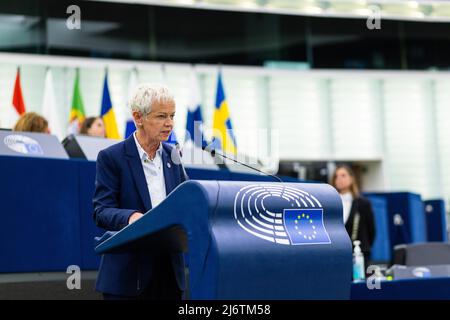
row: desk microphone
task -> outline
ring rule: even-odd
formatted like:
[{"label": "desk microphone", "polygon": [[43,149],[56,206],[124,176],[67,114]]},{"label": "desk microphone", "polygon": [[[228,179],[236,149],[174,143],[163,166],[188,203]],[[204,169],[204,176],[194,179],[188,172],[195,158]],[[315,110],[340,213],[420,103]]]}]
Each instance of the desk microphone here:
[{"label": "desk microphone", "polygon": [[202,146],[202,150],[203,150],[211,154],[212,157],[215,157],[215,155],[218,155],[222,157],[223,158],[231,160],[234,162],[244,166],[258,172],[267,176],[269,176],[275,179],[279,182],[283,183],[283,182],[278,176],[267,173],[256,168],[239,161],[229,157],[216,151],[214,148],[211,148],[207,146]]}]

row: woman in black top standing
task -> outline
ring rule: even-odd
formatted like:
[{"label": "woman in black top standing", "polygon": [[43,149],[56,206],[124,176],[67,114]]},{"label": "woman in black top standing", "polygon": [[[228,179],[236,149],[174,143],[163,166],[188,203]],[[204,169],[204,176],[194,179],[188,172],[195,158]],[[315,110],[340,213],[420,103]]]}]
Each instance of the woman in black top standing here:
[{"label": "woman in black top standing", "polygon": [[364,256],[366,270],[367,269],[371,251],[371,248],[375,238],[375,227],[374,216],[371,203],[360,195],[359,191],[353,170],[348,165],[338,165],[335,171],[332,180],[332,184],[337,190],[342,198],[343,206],[344,221],[346,229],[352,241],[359,240],[361,243],[360,247]]}]

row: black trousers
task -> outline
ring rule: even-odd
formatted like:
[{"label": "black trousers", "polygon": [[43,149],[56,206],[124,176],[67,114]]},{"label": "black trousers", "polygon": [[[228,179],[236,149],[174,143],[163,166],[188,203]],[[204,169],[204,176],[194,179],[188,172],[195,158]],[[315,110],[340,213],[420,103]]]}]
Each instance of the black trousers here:
[{"label": "black trousers", "polygon": [[159,261],[155,269],[155,274],[148,285],[140,295],[136,296],[126,296],[103,293],[104,300],[157,300],[178,301],[182,299],[182,292],[179,287],[176,280],[171,261],[169,256],[164,256]]}]

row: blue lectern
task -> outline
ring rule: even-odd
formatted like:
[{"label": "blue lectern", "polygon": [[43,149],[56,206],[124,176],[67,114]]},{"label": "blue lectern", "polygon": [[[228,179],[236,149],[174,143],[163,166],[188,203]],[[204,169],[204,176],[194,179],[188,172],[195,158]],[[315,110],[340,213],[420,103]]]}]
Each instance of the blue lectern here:
[{"label": "blue lectern", "polygon": [[430,242],[448,242],[447,227],[446,217],[445,202],[443,199],[434,199],[430,200],[424,201],[425,212],[427,228],[427,240]]},{"label": "blue lectern", "polygon": [[371,203],[373,210],[374,215],[375,225],[376,234],[374,242],[372,246],[370,260],[374,262],[381,263],[386,263],[391,261],[391,243],[389,230],[389,215],[388,210],[387,201],[384,197],[376,196],[366,195],[367,198]]},{"label": "blue lectern", "polygon": [[160,250],[185,251],[189,262],[189,295],[191,299],[349,299],[352,279],[352,246],[343,223],[341,199],[335,190],[327,184],[249,182],[239,181],[195,181],[191,180],[180,185],[158,206],[147,213],[139,220],[116,233],[96,247],[97,253],[110,253],[137,250]]},{"label": "blue lectern", "polygon": [[389,230],[390,245],[395,246],[399,244],[412,243],[419,243],[427,241],[426,219],[424,211],[424,205],[420,195],[418,194],[407,192],[373,192],[364,194],[367,196],[383,197],[387,202]]}]

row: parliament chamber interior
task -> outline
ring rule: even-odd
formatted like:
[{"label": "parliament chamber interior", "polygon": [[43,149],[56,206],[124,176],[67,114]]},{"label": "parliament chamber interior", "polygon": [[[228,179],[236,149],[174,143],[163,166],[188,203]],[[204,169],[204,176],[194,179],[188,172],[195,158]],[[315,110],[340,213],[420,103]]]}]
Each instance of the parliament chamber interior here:
[{"label": "parliament chamber interior", "polygon": [[[450,196],[450,1],[318,0],[84,1],[21,0],[0,2],[0,214],[2,222],[0,237],[0,299],[50,300],[107,299],[110,295],[147,298],[155,282],[166,285],[140,269],[152,255],[180,257],[183,300],[450,300],[450,249],[448,224]],[[151,269],[168,277],[156,261]],[[134,222],[130,217],[137,212],[143,216]]]}]

